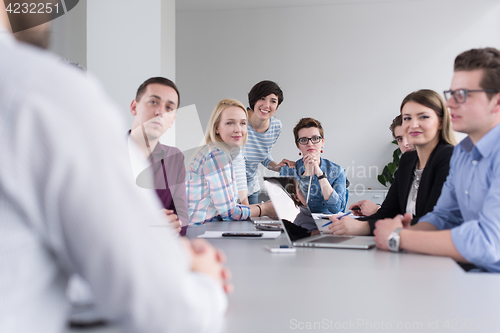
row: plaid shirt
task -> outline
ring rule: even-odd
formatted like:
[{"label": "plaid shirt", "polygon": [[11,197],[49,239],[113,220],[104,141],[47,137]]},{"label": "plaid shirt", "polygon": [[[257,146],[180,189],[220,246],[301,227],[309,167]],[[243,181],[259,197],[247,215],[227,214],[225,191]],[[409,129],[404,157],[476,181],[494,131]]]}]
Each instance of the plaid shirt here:
[{"label": "plaid shirt", "polygon": [[233,157],[213,144],[209,144],[202,149],[195,157],[190,165],[186,180],[187,186],[188,212],[191,224],[202,223],[220,219],[225,220],[246,220],[250,215],[250,207],[237,204],[237,196],[236,180],[232,164]]}]

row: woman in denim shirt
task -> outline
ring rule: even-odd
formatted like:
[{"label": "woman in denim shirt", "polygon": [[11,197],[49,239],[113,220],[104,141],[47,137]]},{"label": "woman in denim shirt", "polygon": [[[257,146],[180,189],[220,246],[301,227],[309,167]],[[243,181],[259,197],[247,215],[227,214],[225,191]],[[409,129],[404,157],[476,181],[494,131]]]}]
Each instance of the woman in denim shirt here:
[{"label": "woman in denim shirt", "polygon": [[295,176],[299,181],[299,187],[305,197],[307,198],[310,183],[309,198],[307,203],[312,213],[334,214],[345,211],[346,202],[346,178],[344,168],[320,156],[323,150],[325,140],[323,128],[318,120],[311,118],[302,118],[295,127],[293,131],[296,145],[300,151],[299,155],[304,156],[296,161],[295,169],[287,166],[281,167],[280,176]]}]

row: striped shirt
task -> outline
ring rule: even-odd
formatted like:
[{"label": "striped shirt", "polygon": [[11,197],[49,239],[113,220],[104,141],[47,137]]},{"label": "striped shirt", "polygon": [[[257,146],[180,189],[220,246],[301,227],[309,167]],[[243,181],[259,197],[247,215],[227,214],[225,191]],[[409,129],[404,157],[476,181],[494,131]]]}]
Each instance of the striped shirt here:
[{"label": "striped shirt", "polygon": [[235,175],[233,168],[233,157],[221,148],[212,143],[202,148],[194,158],[190,165],[186,180],[187,186],[188,212],[191,224],[208,222],[220,219],[225,220],[246,220],[250,215],[250,207],[237,204],[238,195],[236,186]]},{"label": "striped shirt", "polygon": [[240,154],[235,160],[235,171],[238,189],[240,191],[248,189],[248,194],[250,195],[260,190],[257,174],[259,163],[267,168],[269,163],[274,160],[273,159],[270,154],[271,150],[281,133],[282,129],[282,125],[281,121],[273,117],[267,131],[263,133],[260,133],[254,130],[252,126],[248,122],[248,138],[243,150],[243,154]]}]

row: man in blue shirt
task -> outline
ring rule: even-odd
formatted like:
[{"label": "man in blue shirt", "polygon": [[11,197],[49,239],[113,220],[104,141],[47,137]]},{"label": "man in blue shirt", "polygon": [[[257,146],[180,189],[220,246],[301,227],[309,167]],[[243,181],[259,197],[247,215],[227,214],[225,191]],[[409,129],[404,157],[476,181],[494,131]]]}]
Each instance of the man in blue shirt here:
[{"label": "man in blue shirt", "polygon": [[445,92],[448,107],[451,111],[453,130],[469,134],[464,140],[456,146],[450,164],[450,172],[439,199],[433,211],[423,216],[415,226],[409,227],[411,216],[407,214],[391,219],[380,220],[376,223],[375,238],[378,248],[396,251],[403,249],[410,251],[449,257],[461,262],[469,262],[486,271],[500,272],[500,144],[500,74],[500,51],[493,48],[471,49],[461,54],[455,59],[454,74],[450,90]]}]

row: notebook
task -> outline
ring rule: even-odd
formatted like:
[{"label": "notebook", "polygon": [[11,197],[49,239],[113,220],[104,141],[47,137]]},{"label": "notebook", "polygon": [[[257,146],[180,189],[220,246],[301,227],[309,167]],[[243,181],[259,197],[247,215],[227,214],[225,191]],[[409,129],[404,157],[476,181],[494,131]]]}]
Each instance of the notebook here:
[{"label": "notebook", "polygon": [[[322,219],[314,219],[307,206],[297,209],[289,193],[282,187],[283,179],[291,177],[265,177],[264,183],[268,194],[272,202],[279,219],[292,222],[297,221],[305,221],[310,223],[314,222],[320,231],[323,225],[329,221]],[[299,239],[292,240],[284,222],[283,229],[291,245],[298,247],[340,248],[349,249],[369,249],[375,246],[372,236],[340,236],[324,233],[320,235],[307,237]]]}]

